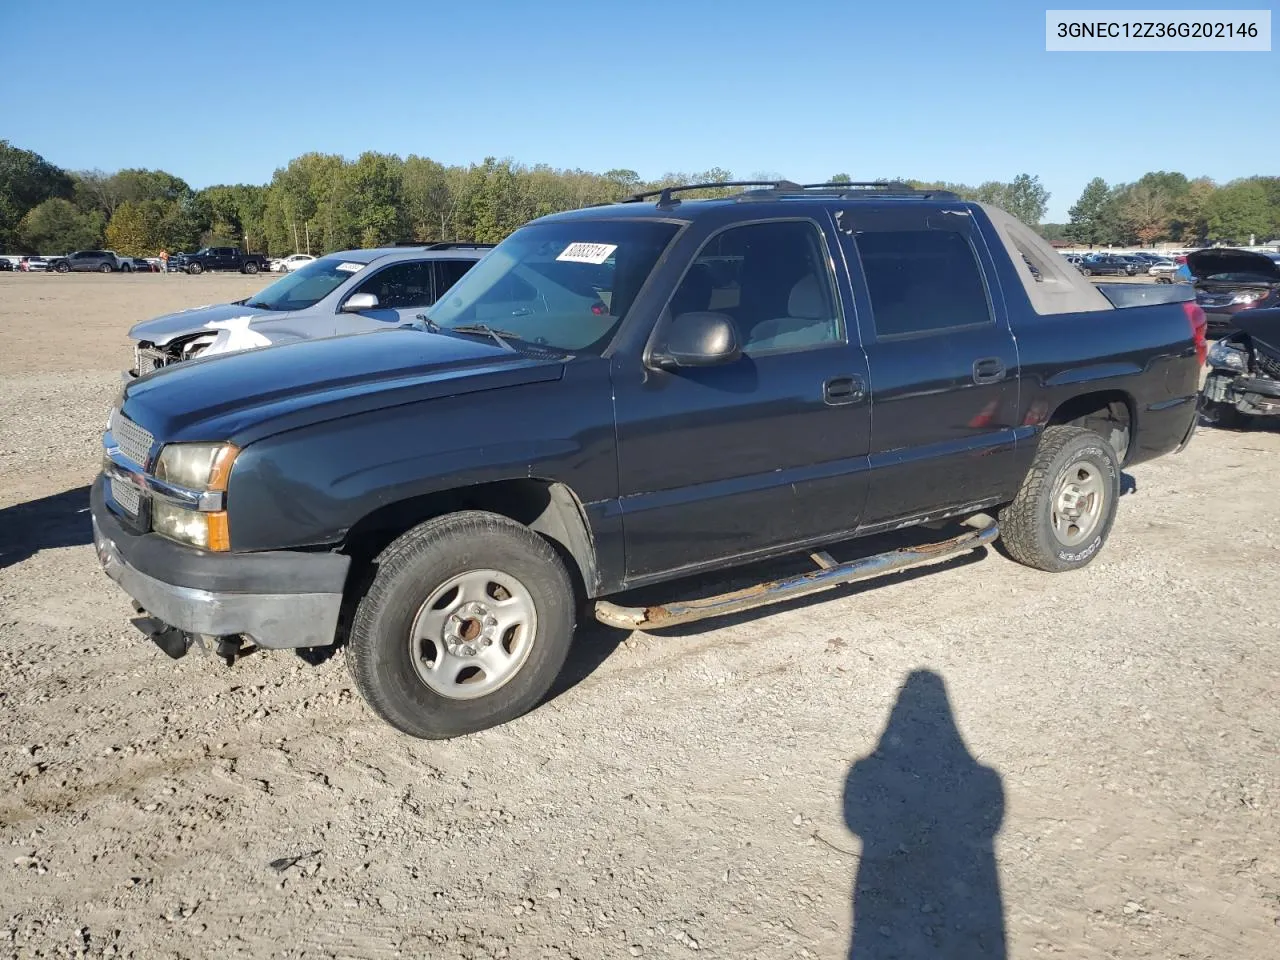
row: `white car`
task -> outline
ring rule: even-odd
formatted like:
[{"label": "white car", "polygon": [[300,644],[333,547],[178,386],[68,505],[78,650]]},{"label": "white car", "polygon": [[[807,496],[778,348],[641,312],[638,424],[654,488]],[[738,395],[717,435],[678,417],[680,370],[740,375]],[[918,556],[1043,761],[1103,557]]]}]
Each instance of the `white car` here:
[{"label": "white car", "polygon": [[307,254],[296,254],[272,261],[271,268],[273,272],[290,272],[316,259],[314,256]]}]

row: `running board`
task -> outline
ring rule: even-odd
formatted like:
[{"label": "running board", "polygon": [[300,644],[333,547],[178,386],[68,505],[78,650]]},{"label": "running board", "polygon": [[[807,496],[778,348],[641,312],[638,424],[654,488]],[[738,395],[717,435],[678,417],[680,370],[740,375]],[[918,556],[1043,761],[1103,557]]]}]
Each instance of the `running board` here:
[{"label": "running board", "polygon": [[972,529],[948,540],[890,551],[839,565],[824,550],[810,555],[820,569],[807,574],[776,580],[705,598],[644,607],[623,607],[607,601],[596,601],[595,618],[603,624],[627,630],[641,630],[673,626],[761,607],[884,574],[921,563],[940,559],[988,545],[999,535],[998,523],[987,514],[979,514],[963,522]]}]

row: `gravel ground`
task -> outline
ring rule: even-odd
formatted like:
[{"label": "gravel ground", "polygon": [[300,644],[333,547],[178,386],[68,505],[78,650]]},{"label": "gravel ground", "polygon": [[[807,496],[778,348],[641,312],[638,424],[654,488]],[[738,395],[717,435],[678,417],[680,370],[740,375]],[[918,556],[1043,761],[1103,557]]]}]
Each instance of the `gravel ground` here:
[{"label": "gravel ground", "polygon": [[170,662],[127,624],[128,601],[96,568],[85,510],[103,420],[127,357],[127,324],[170,309],[245,296],[263,280],[243,277],[0,277],[0,820],[2,956],[588,958],[640,956],[762,958],[924,956],[944,929],[968,931],[972,956],[1249,959],[1276,955],[1280,941],[1280,605],[1275,464],[1280,461],[1280,431],[1200,431],[1186,453],[1135,468],[1108,550],[1084,572],[1050,577],[1015,565],[996,552],[730,620],[644,636],[584,627],[557,695],[534,713],[502,728],[442,744],[408,740],[376,720],[351,689],[340,654],[314,667],[289,654],[254,654],[231,669],[197,655]]}]

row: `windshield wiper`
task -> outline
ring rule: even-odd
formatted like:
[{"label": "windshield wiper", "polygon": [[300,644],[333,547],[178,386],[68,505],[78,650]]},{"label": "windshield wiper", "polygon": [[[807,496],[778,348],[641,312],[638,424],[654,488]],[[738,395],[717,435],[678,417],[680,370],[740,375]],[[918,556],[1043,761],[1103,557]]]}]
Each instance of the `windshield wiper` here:
[{"label": "windshield wiper", "polygon": [[476,334],[488,336],[505,349],[512,352],[519,352],[505,338],[520,340],[519,335],[503,330],[494,329],[483,323],[457,325],[449,328],[450,332],[469,334]]},{"label": "windshield wiper", "polygon": [[424,330],[428,332],[437,333],[441,332],[440,326],[426,314],[420,313],[415,316],[415,322],[407,325],[406,326],[416,329]]}]

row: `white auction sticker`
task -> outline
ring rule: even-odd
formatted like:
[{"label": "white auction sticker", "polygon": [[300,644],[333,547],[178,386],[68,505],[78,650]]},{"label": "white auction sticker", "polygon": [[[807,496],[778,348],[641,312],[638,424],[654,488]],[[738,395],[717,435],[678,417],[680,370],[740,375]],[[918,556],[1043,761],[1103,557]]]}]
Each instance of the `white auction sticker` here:
[{"label": "white auction sticker", "polygon": [[336,266],[335,270],[346,272],[357,272],[363,268],[365,264],[350,262],[343,262]]},{"label": "white auction sticker", "polygon": [[575,242],[568,245],[562,253],[555,258],[560,261],[583,263],[599,265],[604,263],[613,252],[617,249],[617,245],[585,242]]}]

